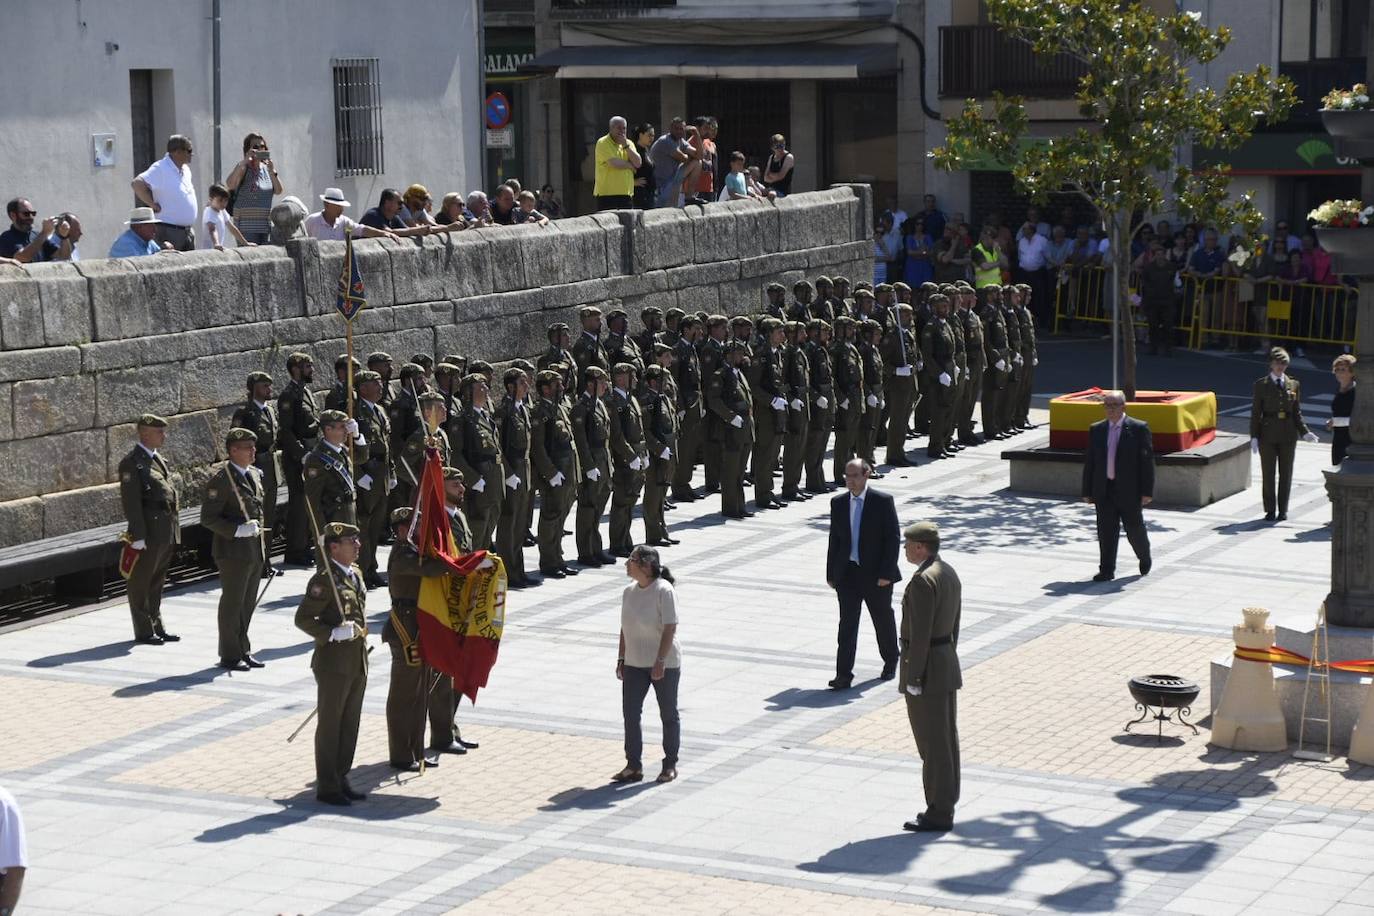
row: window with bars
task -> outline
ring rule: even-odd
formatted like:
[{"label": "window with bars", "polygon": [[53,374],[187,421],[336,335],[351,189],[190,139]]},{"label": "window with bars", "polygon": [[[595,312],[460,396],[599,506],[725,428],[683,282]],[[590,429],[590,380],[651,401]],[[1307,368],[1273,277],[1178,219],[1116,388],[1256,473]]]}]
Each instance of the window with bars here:
[{"label": "window with bars", "polygon": [[379,65],[378,58],[332,59],[335,118],[336,176],[376,175],[385,172]]}]

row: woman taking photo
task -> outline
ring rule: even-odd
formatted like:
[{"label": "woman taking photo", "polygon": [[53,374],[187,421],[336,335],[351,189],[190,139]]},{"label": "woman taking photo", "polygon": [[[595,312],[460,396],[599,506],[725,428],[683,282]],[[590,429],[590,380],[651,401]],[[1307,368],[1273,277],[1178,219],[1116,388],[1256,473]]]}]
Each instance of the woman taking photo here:
[{"label": "woman taking photo", "polygon": [[637,782],[643,779],[641,714],[645,698],[652,685],[659,708],[663,733],[664,759],[657,783],[674,781],[680,741],[680,723],[677,705],[681,657],[676,635],[678,621],[672,574],[661,563],[658,550],[646,545],[634,547],[626,563],[626,575],[634,581],[624,589],[616,677],[621,680],[627,766],[611,778],[613,782]]},{"label": "woman taking photo", "polygon": [[247,241],[260,245],[269,243],[270,217],[273,194],[282,194],[282,186],[265,140],[260,134],[250,133],[243,139],[243,159],[235,166],[224,183],[233,196],[231,212],[240,231]]}]

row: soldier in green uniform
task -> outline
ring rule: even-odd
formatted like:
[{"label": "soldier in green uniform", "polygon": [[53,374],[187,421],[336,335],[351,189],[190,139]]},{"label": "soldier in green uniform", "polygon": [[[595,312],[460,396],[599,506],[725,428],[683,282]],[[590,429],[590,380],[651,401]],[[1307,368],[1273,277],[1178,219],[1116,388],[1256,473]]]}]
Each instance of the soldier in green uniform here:
[{"label": "soldier in green uniform", "polygon": [[946,295],[937,292],[928,297],[934,313],[924,329],[921,342],[922,359],[932,380],[931,403],[929,410],[930,423],[927,456],[933,459],[951,457],[954,453],[950,448],[954,431],[954,381],[959,373],[955,359],[955,339],[949,320],[950,301]]},{"label": "soldier in green uniform", "polygon": [[907,466],[912,464],[905,452],[905,441],[918,395],[925,392],[924,384],[918,387],[917,373],[921,371],[921,353],[912,330],[912,310],[909,304],[897,304],[898,317],[880,343],[884,372],[883,385],[888,414],[888,423],[886,441],[886,463],[895,466]]},{"label": "soldier in green uniform", "polygon": [[724,355],[729,329],[729,319],[722,315],[712,315],[705,322],[706,336],[698,348],[703,399],[704,428],[699,440],[698,454],[703,465],[705,477],[704,495],[720,491],[720,449],[713,446],[723,439],[718,420],[705,403],[705,389],[724,364]]},{"label": "soldier in green uniform", "polygon": [[986,353],[982,320],[973,307],[976,297],[972,288],[966,283],[954,284],[954,294],[958,309],[955,321],[960,323],[963,330],[967,368],[966,377],[961,380],[961,390],[956,419],[959,443],[966,446],[979,445],[983,440],[975,434],[973,417],[982,386],[986,368]]},{"label": "soldier in green uniform", "polygon": [[637,372],[630,363],[615,364],[611,373],[612,389],[605,399],[610,421],[610,443],[612,463],[608,541],[611,554],[618,556],[628,556],[635,544],[631,536],[632,510],[639,499],[648,465],[643,418],[638,401],[633,396]]},{"label": "soldier in green uniform", "polygon": [[628,333],[628,317],[625,309],[617,307],[606,313],[607,334],[604,347],[608,359],[612,366],[621,363],[627,363],[634,367],[637,378],[642,375],[646,362],[652,355],[648,352],[642,352],[633,338]]},{"label": "soldier in green uniform", "polygon": [[577,389],[578,366],[572,353],[568,348],[570,341],[570,332],[567,323],[560,322],[549,325],[547,332],[550,346],[536,361],[537,370],[545,370],[559,365],[563,380],[562,389],[568,393],[575,393]]},{"label": "soldier in green uniform", "polygon": [[530,451],[531,447],[531,420],[528,406],[529,378],[524,370],[512,366],[503,373],[502,379],[506,394],[495,415],[501,454],[506,475],[496,537],[496,553],[505,561],[510,587],[523,588],[537,583],[525,574],[523,547],[526,530],[526,512],[531,499]]},{"label": "soldier in green uniform", "polygon": [[680,336],[673,346],[673,363],[671,377],[676,389],[676,418],[678,422],[678,445],[674,448],[675,458],[674,473],[671,485],[671,496],[674,501],[690,502],[697,498],[692,486],[692,476],[701,446],[705,424],[702,363],[696,346],[702,332],[702,323],[695,315],[683,317],[679,323]]},{"label": "soldier in green uniform", "polygon": [[347,442],[358,435],[357,423],[341,411],[327,410],[321,412],[319,420],[320,438],[304,461],[304,484],[307,507],[315,531],[321,531],[328,522],[345,522],[356,528],[356,487]]},{"label": "soldier in green uniform", "polygon": [[950,398],[950,440],[947,448],[957,452],[965,447],[958,439],[959,412],[962,406],[968,378],[967,348],[962,318],[956,313],[957,289],[949,284],[942,284],[938,291],[947,297],[949,304],[949,312],[947,319],[954,341],[954,362],[956,371],[949,390]]},{"label": "soldier in green uniform", "polygon": [[813,318],[823,320],[832,325],[836,315],[833,293],[833,281],[827,275],[821,275],[814,280],[815,296],[810,305]]},{"label": "soldier in green uniform", "polygon": [[[438,391],[425,391],[419,395],[421,418],[418,426],[401,445],[399,453],[393,459],[396,477],[409,485],[410,499],[414,500],[414,489],[422,478],[426,449],[431,445],[437,449],[441,461],[446,467],[451,460],[454,447],[443,425],[445,417],[445,400]],[[436,431],[432,434],[428,431],[432,428]]]},{"label": "soldier in green uniform", "polygon": [[581,332],[572,347],[572,354],[579,371],[584,373],[588,367],[595,366],[609,372],[610,364],[606,351],[601,341],[602,314],[600,309],[594,306],[584,306],[578,310]]},{"label": "soldier in green uniform", "polygon": [[961,769],[957,722],[957,692],[963,684],[957,650],[961,613],[961,583],[955,570],[941,559],[939,529],[933,522],[917,522],[904,530],[906,560],[918,567],[903,595],[900,641],[899,689],[905,698],[910,724],[921,760],[926,809],[914,819],[903,824],[904,829],[917,832],[942,832],[952,829],[955,808],[959,799]]},{"label": "soldier in green uniform", "polygon": [[767,317],[771,317],[780,321],[786,319],[786,307],[785,300],[786,288],[779,282],[769,282],[765,288],[765,299],[763,315]]},{"label": "soldier in green uniform", "polygon": [[[858,349],[862,362],[865,391],[856,444],[856,453],[872,467],[876,467],[876,446],[884,402],[882,385],[883,361],[879,346],[883,328],[878,320],[870,318],[858,323]],[[880,478],[882,474],[872,471],[869,478]]]},{"label": "soldier in green uniform", "polygon": [[843,276],[836,276],[833,282],[833,294],[832,301],[836,318],[843,316],[854,317],[854,302],[850,295],[851,287],[849,279]]},{"label": "soldier in green uniform", "polygon": [[1019,321],[1021,346],[1021,378],[1012,407],[1012,424],[1018,431],[1033,428],[1029,418],[1035,369],[1038,364],[1038,353],[1034,315],[1029,307],[1032,288],[1027,284],[1016,284],[1018,295],[1016,301],[1016,313]]},{"label": "soldier in green uniform", "polygon": [[782,496],[784,500],[805,501],[811,497],[801,489],[811,416],[810,365],[807,353],[803,348],[806,341],[805,325],[800,319],[787,322],[784,330],[786,344],[783,350],[785,397],[788,404],[786,430],[783,440],[783,457]]},{"label": "soldier in green uniform", "polygon": [[[275,531],[277,508],[277,497],[280,475],[278,471],[278,422],[271,405],[272,377],[264,372],[251,372],[247,378],[248,400],[234,412],[230,428],[248,429],[254,432],[256,439],[255,453],[252,464],[258,469],[263,490],[263,526],[269,533],[267,540],[269,545]],[[263,568],[264,575],[274,575],[276,570],[270,566],[270,549]]]},{"label": "soldier in green uniform", "polygon": [[248,630],[256,605],[258,585],[266,558],[266,530],[263,525],[265,493],[261,473],[252,465],[258,438],[253,430],[232,427],[226,437],[228,460],[215,468],[207,481],[200,511],[200,524],[212,534],[212,556],[219,570],[221,593],[217,614],[219,665],[224,669],[242,671],[265,666],[252,655]]},{"label": "soldier in green uniform", "polygon": [[732,340],[725,346],[725,361],[708,382],[707,407],[717,422],[714,427],[720,439],[715,444],[721,454],[720,469],[720,486],[722,502],[722,516],[739,519],[753,515],[745,509],[743,481],[746,460],[752,450],[754,439],[753,397],[745,374],[740,367],[748,351],[748,345],[741,340]]},{"label": "soldier in green uniform", "polygon": [[654,345],[660,341],[663,329],[663,313],[661,307],[650,305],[643,308],[640,313],[642,329],[633,339],[642,357],[647,361],[653,350]]},{"label": "soldier in green uniform", "polygon": [[[479,743],[463,740],[455,720],[457,705],[461,698],[453,692],[453,677],[427,668],[425,682],[433,684],[429,699],[430,748],[438,752],[462,755],[469,749],[477,749]],[[463,471],[446,466],[443,470],[445,507],[453,540],[460,554],[469,554],[475,551],[474,537],[465,515],[466,491],[463,480]],[[490,568],[491,563],[485,560],[477,568],[482,569]]]},{"label": "soldier in green uniform", "polygon": [[857,329],[855,319],[841,314],[835,321],[834,338],[830,352],[834,376],[834,394],[836,399],[835,438],[833,456],[833,480],[836,486],[843,486],[845,466],[857,453],[860,422],[865,410],[865,383],[862,357],[854,341]]},{"label": "soldier in green uniform", "polygon": [[435,360],[430,354],[424,353],[415,353],[410,358],[408,362],[421,367],[422,377],[427,385],[432,379],[432,375],[435,364]]},{"label": "soldier in green uniform", "polygon": [[787,428],[788,414],[782,347],[785,337],[785,327],[779,319],[767,316],[758,323],[764,341],[755,352],[747,375],[751,389],[756,426],[751,465],[755,494],[755,509],[760,510],[781,509],[784,504],[775,498],[773,476]]},{"label": "soldier in green uniform", "polygon": [[1270,352],[1270,372],[1254,382],[1250,425],[1251,451],[1259,457],[1262,474],[1262,497],[1266,520],[1286,520],[1297,439],[1316,443],[1318,437],[1310,431],[1301,413],[1301,386],[1297,380],[1287,375],[1290,358],[1286,350],[1275,346]]},{"label": "soldier in green uniform", "polygon": [[361,547],[356,526],[343,522],[332,522],[324,526],[322,551],[328,562],[310,580],[295,616],[295,625],[313,638],[315,646],[310,665],[317,683],[317,715],[314,748],[318,801],[343,807],[366,798],[365,794],[355,791],[347,779],[355,753],[368,668],[367,649],[366,590],[356,563]]},{"label": "soldier in green uniform", "polygon": [[646,368],[645,379],[639,398],[648,465],[644,475],[643,510],[647,544],[658,546],[670,546],[680,542],[669,535],[664,516],[665,498],[673,478],[679,442],[677,412],[671,398],[664,390],[664,385],[670,375],[663,366],[656,364]]},{"label": "soldier in green uniform", "polygon": [[464,378],[460,390],[465,406],[459,422],[460,438],[452,443],[452,465],[463,471],[467,496],[465,500],[466,513],[473,530],[475,549],[492,549],[500,518],[508,474],[503,463],[497,425],[489,404],[489,387],[486,378],[478,373],[473,372]]},{"label": "soldier in green uniform", "polygon": [[826,319],[813,319],[807,326],[807,340],[803,348],[808,360],[810,415],[806,446],[805,466],[806,490],[811,493],[827,493],[832,487],[824,469],[824,454],[835,424],[836,408],[833,366],[830,353],[831,325]]},{"label": "soldier in green uniform", "polygon": [[336,380],[324,401],[324,409],[347,412],[349,364],[352,363],[352,373],[355,379],[358,373],[362,371],[361,363],[355,358],[351,358],[346,354],[339,354],[336,358],[334,365]]},{"label": "soldier in green uniform", "polygon": [[395,387],[393,381],[394,363],[390,354],[384,351],[374,351],[368,355],[366,361],[368,370],[375,372],[380,376],[382,384],[382,394],[379,401],[384,410],[388,409],[396,394]]},{"label": "soldier in green uniform", "polygon": [[356,509],[362,544],[361,562],[365,583],[369,588],[384,587],[387,582],[379,575],[376,554],[378,545],[383,542],[388,526],[388,498],[394,479],[390,449],[391,438],[389,417],[381,404],[382,380],[380,374],[365,369],[355,377],[359,396],[354,402],[354,418],[358,424],[360,439],[366,443],[355,450],[357,505]]},{"label": "soldier in green uniform", "polygon": [[412,479],[411,470],[403,464],[402,459],[407,443],[417,431],[423,432],[424,428],[419,405],[419,396],[427,391],[423,367],[414,363],[406,363],[401,367],[398,391],[388,409],[391,439],[391,451],[397,484],[390,494],[388,505],[391,510],[414,503],[414,489],[418,484],[418,476]]},{"label": "soldier in green uniform", "polygon": [[795,282],[792,287],[793,301],[787,310],[787,320],[791,321],[800,322],[804,325],[813,317],[812,306],[815,296],[815,291],[811,282],[803,279]]},{"label": "soldier in green uniform", "polygon": [[589,366],[582,370],[583,390],[572,409],[570,417],[582,478],[578,483],[577,510],[575,525],[575,538],[578,562],[586,566],[601,566],[615,562],[615,557],[604,549],[599,529],[600,518],[610,496],[611,479],[609,445],[611,422],[604,400],[609,387],[609,374],[599,366]]},{"label": "soldier in green uniform", "polygon": [[978,294],[982,299],[977,312],[983,326],[984,354],[985,369],[982,385],[981,416],[985,440],[1004,438],[1008,435],[998,425],[999,405],[1009,380],[1012,363],[1006,324],[1000,305],[1001,289],[996,285],[987,285],[978,290]]},{"label": "soldier in green uniform", "polygon": [[[674,307],[667,310],[664,319],[664,328],[658,336],[659,341],[675,348],[682,335],[681,323],[684,318],[688,317],[686,312],[682,308]],[[705,320],[694,315],[699,322]]]},{"label": "soldier in green uniform", "polygon": [[458,391],[463,375],[461,371],[456,365],[441,360],[435,367],[434,376],[434,391],[443,397],[445,408],[445,416],[441,428],[450,433],[450,440],[455,437],[453,426],[461,415],[462,403]]},{"label": "soldier in green uniform", "polygon": [[1019,388],[1023,381],[1025,365],[1020,321],[1016,308],[1019,292],[1014,285],[1005,285],[1002,290],[1002,317],[1007,330],[1008,348],[1010,355],[1010,371],[1006,385],[999,393],[996,416],[997,428],[1007,437],[1015,433],[1014,414]]},{"label": "soldier in green uniform", "polygon": [[137,422],[138,442],[119,464],[120,498],[132,547],[140,553],[126,585],[136,643],[156,645],[179,641],[180,637],[166,631],[160,613],[160,606],[168,565],[181,537],[177,493],[172,481],[170,467],[158,451],[165,442],[167,421],[159,416],[144,413]]},{"label": "soldier in green uniform", "polygon": [[314,446],[319,434],[317,405],[310,387],[313,377],[313,360],[307,353],[295,352],[287,358],[287,368],[290,381],[278,398],[277,407],[283,476],[288,489],[285,563],[299,565],[314,565],[315,559],[311,546],[313,539],[306,511],[303,469],[306,456]]},{"label": "soldier in green uniform", "polygon": [[564,396],[562,369],[550,366],[535,376],[539,397],[531,417],[531,460],[540,495],[540,515],[536,539],[539,551],[540,573],[547,578],[560,579],[579,572],[566,564],[562,547],[564,524],[576,498],[578,485],[582,478],[569,410]]}]

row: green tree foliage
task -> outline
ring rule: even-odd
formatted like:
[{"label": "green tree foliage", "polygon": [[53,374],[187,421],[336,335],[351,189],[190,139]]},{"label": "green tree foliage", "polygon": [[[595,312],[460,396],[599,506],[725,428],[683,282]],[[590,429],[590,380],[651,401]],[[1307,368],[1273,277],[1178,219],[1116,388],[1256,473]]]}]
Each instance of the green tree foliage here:
[{"label": "green tree foliage", "polygon": [[[1052,192],[1075,192],[1096,207],[1111,234],[1112,253],[1118,270],[1117,302],[1126,302],[1130,240],[1149,215],[1163,211],[1168,188],[1182,213],[1195,220],[1224,229],[1238,224],[1249,236],[1257,233],[1262,217],[1247,193],[1233,200],[1228,193],[1229,175],[1224,171],[1196,171],[1176,162],[1176,151],[1193,145],[1232,150],[1250,137],[1258,125],[1284,120],[1295,101],[1292,83],[1264,66],[1230,75],[1223,89],[1193,87],[1188,68],[1215,60],[1231,40],[1228,28],[1207,29],[1196,13],[1159,14],[1139,3],[1114,0],[985,0],[990,20],[1004,31],[1031,44],[1038,56],[1069,55],[1087,65],[1076,95],[1080,116],[1089,122],[1068,135],[1037,144],[1019,144],[1030,124],[1021,98],[995,94],[988,104],[969,99],[960,115],[947,122],[947,141],[930,153],[939,169],[954,170],[989,155],[1009,164],[1020,189],[1041,202]],[[1129,395],[1135,391],[1135,348],[1129,308],[1119,309],[1124,344],[1123,385]]]}]

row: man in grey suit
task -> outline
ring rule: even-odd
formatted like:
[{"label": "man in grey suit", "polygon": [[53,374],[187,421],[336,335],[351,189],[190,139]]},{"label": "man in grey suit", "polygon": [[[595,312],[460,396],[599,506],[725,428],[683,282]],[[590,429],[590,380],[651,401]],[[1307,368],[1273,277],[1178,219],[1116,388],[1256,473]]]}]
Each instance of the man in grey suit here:
[{"label": "man in grey suit", "polygon": [[899,684],[906,700],[909,721],[922,763],[926,810],[902,827],[913,832],[942,832],[952,829],[955,809],[960,793],[960,757],[957,726],[957,691],[963,684],[957,650],[961,610],[961,585],[957,573],[940,557],[939,529],[933,522],[918,522],[904,529],[906,559],[919,567],[905,590],[902,605]]}]

